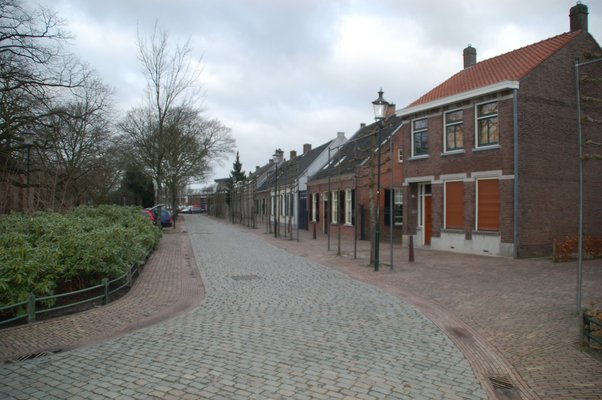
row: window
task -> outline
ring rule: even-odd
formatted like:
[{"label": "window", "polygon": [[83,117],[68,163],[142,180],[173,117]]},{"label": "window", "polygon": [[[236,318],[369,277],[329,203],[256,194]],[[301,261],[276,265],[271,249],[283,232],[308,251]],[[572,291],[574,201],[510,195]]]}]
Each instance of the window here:
[{"label": "window", "polygon": [[479,179],[477,182],[477,217],[476,226],[477,230],[488,231],[499,231],[499,212],[500,208],[499,179]]},{"label": "window", "polygon": [[352,190],[350,189],[346,189],[345,192],[345,224],[350,225],[352,225],[353,221],[352,219],[353,213],[353,209],[352,204],[353,206]]},{"label": "window", "polygon": [[398,163],[403,163],[403,150],[400,146],[398,149]]},{"label": "window", "polygon": [[286,207],[285,206],[285,198],[283,194],[280,194],[279,197],[279,206],[280,214],[281,216],[285,216]]},{"label": "window", "polygon": [[444,151],[446,152],[458,150],[463,150],[463,110],[458,110],[445,113],[445,136],[444,140],[445,146]]},{"label": "window", "polygon": [[[403,223],[403,189],[397,188],[393,190],[393,194],[389,189],[385,189],[384,197],[384,223],[386,226],[390,226],[392,217],[394,226],[401,226]],[[393,201],[393,207],[391,207],[391,201]]]},{"label": "window", "polygon": [[398,226],[403,224],[403,189],[394,189],[394,205],[393,210],[394,214],[393,217],[394,225],[398,225]]},{"label": "window", "polygon": [[451,182],[445,182],[445,190],[444,194],[445,198],[445,228],[450,229],[464,229],[464,183],[461,181],[453,181]]},{"label": "window", "polygon": [[329,213],[328,206],[328,202],[329,192],[323,192],[322,198],[324,203],[323,207],[324,219],[324,224],[327,224],[328,220],[328,211]]},{"label": "window", "polygon": [[499,144],[499,133],[498,110],[498,102],[489,102],[491,103],[480,104],[476,106],[477,110],[477,147],[488,146]]},{"label": "window", "polygon": [[313,222],[316,222],[317,220],[318,200],[318,193],[315,193],[311,194],[312,203],[311,204],[311,217]]},{"label": "window", "polygon": [[332,197],[331,195],[332,201],[331,216],[332,216],[331,220],[332,224],[337,223],[338,215],[338,193],[336,192],[332,192]]},{"label": "window", "polygon": [[428,155],[428,121],[425,117],[424,119],[414,120],[412,123],[412,156]]}]

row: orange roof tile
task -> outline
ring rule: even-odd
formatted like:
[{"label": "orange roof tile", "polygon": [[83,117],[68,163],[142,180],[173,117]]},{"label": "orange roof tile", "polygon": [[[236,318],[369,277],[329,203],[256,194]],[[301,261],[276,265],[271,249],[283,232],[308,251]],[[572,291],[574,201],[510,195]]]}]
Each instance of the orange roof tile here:
[{"label": "orange roof tile", "polygon": [[462,70],[412,103],[407,107],[412,107],[471,90],[505,81],[515,81],[519,80],[581,33],[580,29],[573,32],[565,33],[527,46],[477,63],[470,67]]}]

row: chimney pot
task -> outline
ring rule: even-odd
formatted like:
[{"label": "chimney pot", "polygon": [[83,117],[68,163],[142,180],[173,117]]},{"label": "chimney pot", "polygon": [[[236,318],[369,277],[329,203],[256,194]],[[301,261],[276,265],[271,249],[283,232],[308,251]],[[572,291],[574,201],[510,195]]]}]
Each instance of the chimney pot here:
[{"label": "chimney pot", "polygon": [[298,153],[294,150],[291,150],[290,153],[290,160],[294,159],[295,157],[296,159],[297,154]]},{"label": "chimney pot", "polygon": [[573,32],[579,30],[586,32],[588,32],[588,7],[579,1],[575,6],[571,7],[569,17],[570,15],[570,31]]},{"label": "chimney pot", "polygon": [[312,145],[307,143],[303,145],[303,153],[304,155],[310,152],[312,148]]},{"label": "chimney pot", "polygon": [[472,47],[470,44],[464,49],[463,54],[464,68],[467,68],[477,63],[477,55],[476,48]]},{"label": "chimney pot", "polygon": [[360,122],[360,129],[362,129],[366,127],[366,123],[362,122],[361,124]]}]

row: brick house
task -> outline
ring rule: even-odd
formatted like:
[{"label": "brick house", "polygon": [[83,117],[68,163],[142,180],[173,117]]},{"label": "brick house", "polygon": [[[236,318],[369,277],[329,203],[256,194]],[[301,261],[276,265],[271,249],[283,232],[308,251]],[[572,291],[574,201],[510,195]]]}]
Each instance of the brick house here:
[{"label": "brick house", "polygon": [[[334,229],[344,237],[350,239],[356,237],[361,240],[368,240],[371,236],[369,206],[370,191],[376,191],[377,156],[371,157],[377,147],[379,123],[374,123],[369,125],[362,124],[357,132],[344,144],[338,147],[331,147],[329,162],[309,179],[308,185],[309,217],[310,225],[315,226],[317,234],[327,234]],[[379,209],[381,228],[381,239],[389,238],[390,233],[391,211],[393,215],[394,236],[401,236],[403,200],[401,186],[393,188],[393,194],[391,191],[391,176],[394,182],[402,182],[402,170],[398,158],[398,149],[395,145],[391,157],[390,139],[397,133],[401,125],[401,118],[395,115],[395,105],[390,104],[388,115],[380,129],[381,153],[381,192]],[[391,204],[391,193],[394,201]],[[372,169],[372,178],[369,170]]]},{"label": "brick house", "polygon": [[[328,160],[328,148],[341,146],[347,140],[343,132],[338,132],[335,138],[315,148],[310,144],[304,144],[302,154],[298,156],[296,151],[291,151],[289,160],[284,160],[281,153],[279,157],[281,162],[277,163],[277,168],[273,168],[268,176],[261,186],[258,186],[258,192],[268,198],[270,217],[270,223],[280,225],[280,232],[284,233],[297,228],[307,230],[309,226],[308,219],[307,183],[309,177],[325,165]],[[283,230],[285,226],[287,230]]]},{"label": "brick house", "polygon": [[[574,60],[601,51],[600,47],[587,30],[587,6],[578,4],[570,10],[570,31],[510,52],[476,63],[476,50],[470,46],[464,50],[464,69],[396,113],[403,121],[402,136],[404,175],[404,235],[415,235],[417,244],[437,249],[518,257],[548,256],[552,253],[554,240],[576,235],[578,228],[578,186],[579,154]],[[602,196],[602,166],[598,160],[585,161],[585,234],[602,235],[602,208],[599,201]],[[587,127],[591,139],[602,142],[602,133],[598,127]],[[598,77],[602,76],[602,63],[588,65],[588,73]],[[600,105],[590,110],[598,121],[602,120]],[[601,92],[598,86],[583,89],[594,91]]]}]

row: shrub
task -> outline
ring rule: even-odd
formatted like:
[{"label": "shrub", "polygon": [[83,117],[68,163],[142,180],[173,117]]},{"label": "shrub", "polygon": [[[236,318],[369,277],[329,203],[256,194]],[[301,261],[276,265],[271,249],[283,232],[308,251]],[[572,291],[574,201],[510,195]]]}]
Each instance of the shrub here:
[{"label": "shrub", "polygon": [[56,290],[73,290],[97,284],[105,277],[110,279],[122,275],[133,263],[141,263],[150,251],[158,245],[161,233],[148,219],[140,215],[140,210],[132,207],[102,206],[96,208],[80,207],[67,214],[49,213],[36,213],[31,215],[13,214],[0,217],[0,306],[24,301],[30,292],[38,296],[54,295]]}]

